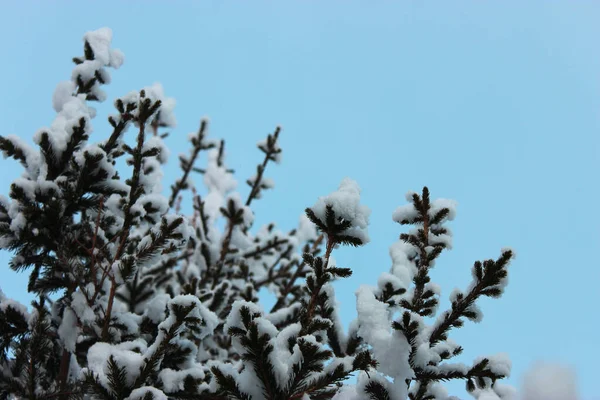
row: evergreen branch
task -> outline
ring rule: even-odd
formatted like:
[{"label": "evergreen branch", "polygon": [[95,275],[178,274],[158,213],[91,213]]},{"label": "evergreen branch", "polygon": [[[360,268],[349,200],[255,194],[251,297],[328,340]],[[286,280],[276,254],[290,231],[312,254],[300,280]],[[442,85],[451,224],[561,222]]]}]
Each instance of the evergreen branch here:
[{"label": "evergreen branch", "polygon": [[328,398],[337,392],[337,388],[331,388],[332,385],[338,385],[352,376],[352,374],[358,371],[366,371],[377,366],[377,362],[371,358],[369,351],[364,351],[355,357],[352,365],[350,369],[346,370],[345,366],[341,363],[337,365],[335,369],[322,374],[313,380],[297,390],[291,399],[302,399],[305,394],[309,395],[313,398],[321,398],[321,395],[325,395]]},{"label": "evergreen branch", "polygon": [[251,190],[245,203],[246,206],[250,206],[252,200],[256,198],[260,190],[260,186],[264,172],[269,161],[270,160],[275,160],[275,155],[281,152],[276,146],[277,140],[281,129],[278,125],[275,130],[273,135],[268,135],[267,141],[265,147],[259,147],[265,153],[265,157],[262,163],[257,166],[257,176],[251,186]]},{"label": "evergreen branch", "polygon": [[205,132],[207,125],[207,121],[202,118],[197,137],[192,139],[193,148],[192,148],[190,160],[181,160],[181,167],[183,170],[183,177],[175,182],[172,186],[172,192],[169,201],[169,207],[172,207],[180,191],[186,188],[186,184],[188,176],[193,169],[196,161],[201,151],[207,149],[214,147],[214,144],[206,145],[203,141],[205,137]]},{"label": "evergreen branch", "polygon": [[248,259],[250,258],[259,259],[263,254],[268,252],[274,249],[276,250],[281,245],[288,243],[288,239],[279,239],[276,237],[270,240],[262,247],[259,245],[256,249],[242,254],[241,257]]},{"label": "evergreen branch", "polygon": [[231,396],[235,399],[240,400],[252,400],[252,397],[242,392],[241,391],[236,381],[231,375],[227,375],[222,372],[216,367],[212,367],[211,371],[214,375],[221,390],[224,395]]},{"label": "evergreen branch", "polygon": [[172,326],[167,330],[163,328],[163,333],[162,340],[159,342],[151,356],[146,358],[139,375],[135,381],[133,388],[138,388],[144,385],[149,376],[158,366],[168,349],[170,343],[177,335],[178,337],[180,327],[184,324],[186,318],[195,307],[195,304],[191,304],[190,306],[182,307],[174,305],[173,312],[175,313],[176,319]]},{"label": "evergreen branch", "polygon": [[26,153],[31,150],[23,147],[25,146],[16,140],[12,138],[6,138],[0,135],[0,151],[2,151],[6,157],[11,157],[16,160],[20,162],[23,167],[27,168],[28,166],[27,157]]},{"label": "evergreen branch", "polygon": [[[195,213],[197,213],[200,218],[202,228],[201,235],[197,235],[204,240],[209,241],[208,236],[208,218],[204,211],[204,203],[199,195],[195,194],[195,190],[193,187],[192,189],[195,195],[194,196],[194,200],[193,205]],[[194,220],[195,223],[195,217]]]},{"label": "evergreen branch", "polygon": [[392,400],[387,390],[381,383],[374,380],[370,380],[365,387],[366,392],[369,396],[369,400]]},{"label": "evergreen branch", "polygon": [[[287,297],[293,289],[295,282],[305,272],[304,267],[307,264],[303,261],[297,266],[296,270],[292,276],[282,289],[277,301],[273,306],[270,311],[270,314],[278,310],[284,306]],[[315,241],[310,251],[310,254],[315,255],[318,251],[320,245],[324,239],[325,235],[321,234]]]},{"label": "evergreen branch", "polygon": [[[273,272],[276,266],[283,260],[289,258],[293,247],[289,246],[285,252],[280,253],[276,260],[275,260],[267,270],[267,277],[261,280],[254,282],[255,289],[258,289],[265,285],[275,282],[278,280],[289,276],[289,271],[294,263],[292,262],[288,263],[285,267],[281,267],[277,272]],[[284,243],[286,241],[281,241]]]},{"label": "evergreen branch", "polygon": [[[324,279],[318,279],[315,287],[311,289],[312,293],[308,302],[306,310],[303,316],[303,328],[300,335],[302,335],[305,330],[308,326],[308,321],[312,320],[316,305],[317,305],[319,296],[322,288],[327,281]],[[326,271],[329,265],[329,260],[333,249],[336,243],[328,234],[325,256],[325,262],[321,261]],[[315,259],[315,265],[318,265],[319,259]]]},{"label": "evergreen branch", "polygon": [[214,290],[218,283],[218,280],[221,274],[223,267],[225,263],[225,258],[229,250],[229,245],[235,226],[234,222],[230,219],[228,223],[227,232],[221,246],[220,257],[216,264],[216,268],[213,273],[212,289]]},{"label": "evergreen branch", "polygon": [[109,138],[105,143],[100,146],[105,152],[108,156],[116,157],[117,144],[118,144],[120,138],[125,131],[127,126],[131,120],[131,116],[128,114],[122,113],[121,117],[118,123],[114,121],[113,117],[109,117],[109,122],[113,127],[113,131]]},{"label": "evergreen branch", "polygon": [[[419,220],[422,221],[423,227],[418,232],[418,238],[415,243],[419,251],[419,257],[417,265],[418,271],[414,278],[415,287],[413,297],[409,309],[421,315],[423,314],[423,306],[424,300],[422,296],[425,284],[430,281],[428,274],[430,265],[430,261],[426,250],[429,245],[429,229],[430,223],[428,214],[430,209],[429,192],[428,188],[424,186],[421,199],[415,193],[413,199],[413,203],[419,212]],[[402,235],[400,239],[413,243],[413,238],[408,235]]]},{"label": "evergreen branch", "polygon": [[[139,128],[136,147],[133,153],[133,170],[132,177],[129,181],[130,189],[129,196],[129,200],[125,206],[124,212],[125,216],[120,237],[121,237],[119,246],[113,259],[111,265],[121,258],[128,238],[130,229],[133,222],[134,215],[131,210],[134,205],[137,201],[142,193],[140,187],[141,170],[143,157],[142,150],[144,144],[145,132],[145,126],[148,118],[157,111],[161,104],[161,100],[156,100],[153,104],[150,99],[145,97],[145,93],[143,89],[140,93],[140,103],[138,120]],[[117,284],[115,279],[111,276],[111,287],[101,337],[106,341],[108,337],[108,332]]]},{"label": "evergreen branch", "polygon": [[457,300],[452,303],[450,312],[444,312],[442,320],[438,319],[431,332],[429,340],[431,346],[447,338],[447,333],[453,326],[457,327],[462,325],[461,317],[468,317],[468,309],[481,295],[495,297],[499,296],[502,292],[497,287],[506,276],[507,274],[506,268],[513,255],[511,250],[505,250],[498,260],[486,260],[483,264],[484,270],[480,262],[476,262],[474,266],[475,274],[478,281],[472,288],[466,296],[458,296]]}]

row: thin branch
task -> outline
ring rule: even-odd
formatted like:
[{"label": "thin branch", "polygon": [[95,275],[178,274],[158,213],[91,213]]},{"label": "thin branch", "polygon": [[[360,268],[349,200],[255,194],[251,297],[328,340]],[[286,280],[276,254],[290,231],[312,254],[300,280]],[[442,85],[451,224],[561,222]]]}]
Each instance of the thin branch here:
[{"label": "thin branch", "polygon": [[169,201],[169,207],[172,207],[174,204],[179,192],[185,188],[188,177],[190,173],[193,169],[197,158],[201,151],[202,150],[209,147],[204,147],[202,142],[204,138],[207,125],[207,121],[203,119],[201,122],[198,134],[197,142],[194,146],[192,150],[191,158],[182,163],[183,174],[182,178],[176,181],[172,188],[172,192]]}]

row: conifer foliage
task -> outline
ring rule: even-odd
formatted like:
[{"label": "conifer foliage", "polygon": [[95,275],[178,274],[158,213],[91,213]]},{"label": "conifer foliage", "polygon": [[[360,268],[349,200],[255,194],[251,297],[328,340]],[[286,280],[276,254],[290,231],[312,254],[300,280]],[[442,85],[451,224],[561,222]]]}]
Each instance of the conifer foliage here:
[{"label": "conifer foliage", "polygon": [[[120,68],[124,55],[110,47],[112,32],[105,28],[84,35],[84,56],[75,58],[71,80],[58,84],[52,100],[57,116],[51,125],[34,134],[34,148],[16,136],[0,137],[0,151],[23,166],[23,174],[10,185],[9,198],[0,198],[0,248],[11,252],[10,269],[29,273],[28,291],[36,297],[29,308],[0,293],[0,399],[60,399],[148,400],[179,399],[301,400],[314,399],[448,399],[440,383],[461,378],[475,397],[510,399],[513,390],[496,382],[509,374],[510,363],[504,356],[481,357],[469,366],[451,361],[463,351],[448,335],[467,320],[478,321],[483,317],[475,302],[482,297],[500,297],[507,282],[507,268],[514,253],[504,249],[497,258],[474,263],[470,287],[451,292],[451,309],[437,314],[441,288],[430,281],[429,273],[443,251],[451,246],[451,233],[446,224],[456,215],[454,201],[430,198],[429,189],[407,195],[408,203],[393,212],[395,222],[413,227],[391,247],[392,269],[380,276],[375,287],[363,286],[357,290],[357,317],[347,333],[341,323],[332,282],[351,276],[352,269],[336,265],[331,255],[337,247],[367,245],[369,209],[361,203],[357,182],[345,178],[338,189],[306,209],[297,228],[284,233],[271,224],[254,230],[252,204],[274,185],[265,175],[269,164],[281,162],[280,127],[257,144],[263,158],[248,181],[248,195],[243,197],[225,160],[225,142],[208,138],[208,122],[203,119],[197,132],[190,135],[191,153],[178,157],[182,174],[163,196],[161,165],[167,161],[164,128],[174,127],[173,100],[165,96],[159,84],[126,95],[114,101],[115,113],[108,118],[109,134],[92,133],[93,103],[106,100],[102,87],[110,82],[109,68]],[[277,298],[269,310],[259,306],[258,291],[267,287]],[[193,209],[185,216],[180,207],[183,195],[192,200]]]}]

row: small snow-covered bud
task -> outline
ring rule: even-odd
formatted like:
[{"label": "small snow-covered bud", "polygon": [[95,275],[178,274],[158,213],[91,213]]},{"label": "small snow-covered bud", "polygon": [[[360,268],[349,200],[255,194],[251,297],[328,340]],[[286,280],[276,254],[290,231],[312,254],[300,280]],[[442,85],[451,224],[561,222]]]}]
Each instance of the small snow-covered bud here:
[{"label": "small snow-covered bud", "polygon": [[369,238],[367,230],[369,222],[370,210],[367,206],[360,204],[360,188],[354,180],[345,177],[340,184],[338,190],[326,196],[320,197],[317,201],[314,206],[310,208],[316,217],[324,224],[326,224],[327,216],[327,208],[330,207],[338,220],[335,222],[346,221],[350,222],[350,227],[339,233],[342,235],[352,236],[361,240],[362,244],[369,243]]},{"label": "small snow-covered bud", "polygon": [[113,35],[111,28],[104,27],[97,30],[88,32],[84,35],[84,39],[90,46],[94,53],[94,58],[102,63],[103,65],[110,66],[117,69],[122,65],[124,58],[122,53],[118,50],[111,49],[111,44]]}]

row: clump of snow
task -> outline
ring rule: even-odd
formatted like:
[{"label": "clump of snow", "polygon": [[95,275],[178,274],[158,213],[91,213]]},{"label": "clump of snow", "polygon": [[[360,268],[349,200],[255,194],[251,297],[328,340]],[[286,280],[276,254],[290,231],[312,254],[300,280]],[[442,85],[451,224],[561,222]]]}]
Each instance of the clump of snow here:
[{"label": "clump of snow", "polygon": [[[132,104],[136,107],[130,112],[131,116],[135,121],[136,126],[139,122],[138,119],[141,102],[149,99],[153,105],[158,101],[162,102],[160,106],[153,116],[149,118],[144,122],[148,123],[155,122],[160,126],[173,127],[176,125],[176,120],[173,112],[175,105],[175,100],[165,96],[163,87],[160,83],[156,83],[151,86],[143,88],[144,98],[141,97],[142,91],[133,90],[119,99],[124,105],[127,111],[127,104]],[[112,117],[114,121],[118,121],[123,117],[120,115],[113,115]],[[118,100],[114,102],[117,104]]]},{"label": "clump of snow", "polygon": [[167,304],[171,298],[167,293],[154,295],[153,299],[148,302],[145,310],[144,315],[148,317],[152,322],[156,323],[160,323],[166,318]]},{"label": "clump of snow", "polygon": [[[240,328],[245,330],[246,329],[242,321],[241,316],[241,308],[248,308],[251,314],[262,314],[262,310],[258,304],[241,300],[236,300],[233,304],[225,323],[224,328],[225,333],[232,327]],[[239,344],[235,347],[239,350],[244,350]],[[237,344],[238,340],[234,340],[234,344]]]},{"label": "clump of snow", "polygon": [[[158,325],[158,334],[155,340],[145,354],[146,359],[152,357],[159,348],[160,345],[164,342],[166,333],[176,324],[178,323],[176,314],[174,311],[174,307],[191,308],[187,316],[202,321],[202,326],[199,327],[195,334],[200,340],[212,334],[219,322],[218,317],[211,311],[202,304],[198,297],[191,295],[179,295],[168,301],[169,313],[167,318]],[[180,329],[178,334],[181,334],[186,330]],[[182,346],[182,339],[171,339],[178,340]]]},{"label": "clump of snow", "polygon": [[227,172],[227,168],[224,165],[218,166],[219,150],[217,149],[211,149],[208,153],[208,158],[207,167],[203,177],[204,177],[204,183],[209,191],[213,191],[225,194],[233,190],[237,187],[237,183],[232,174]]},{"label": "clump of snow", "polygon": [[441,286],[438,284],[433,282],[429,282],[424,286],[425,290],[431,290],[435,295],[439,296],[441,293]]},{"label": "clump of snow", "polygon": [[161,164],[165,164],[168,160],[169,150],[164,141],[160,136],[153,136],[146,139],[142,147],[142,153],[150,150],[157,151],[159,153],[157,157]]},{"label": "clump of snow", "polygon": [[87,358],[87,368],[82,369],[82,372],[89,371],[97,375],[100,381],[104,385],[108,385],[107,368],[108,361],[111,356],[119,366],[125,368],[127,385],[132,385],[139,374],[144,361],[144,356],[140,353],[147,349],[144,341],[140,340],[135,341],[125,342],[114,345],[108,343],[102,342],[95,343],[88,351]]},{"label": "clump of snow", "polygon": [[299,323],[289,325],[280,332],[275,334],[271,340],[271,344],[273,345],[273,350],[269,356],[270,361],[275,366],[274,371],[277,381],[278,386],[283,389],[289,385],[289,381],[292,376],[292,369],[295,364],[299,364],[302,360],[302,353],[298,344],[295,344],[291,353],[288,348],[288,339],[299,336],[301,328]]},{"label": "clump of snow", "polygon": [[85,120],[85,129],[87,134],[92,132],[91,121],[95,116],[95,110],[88,106],[84,100],[85,95],[73,96],[62,104],[62,106],[55,118],[49,129],[40,129],[34,136],[34,142],[39,145],[41,142],[43,133],[47,133],[50,142],[55,153],[59,156],[67,149],[67,144],[71,138],[74,128],[79,126],[81,118]]},{"label": "clump of snow", "polygon": [[456,213],[457,203],[455,200],[442,198],[438,198],[430,201],[430,209],[429,216],[432,217],[437,213],[444,208],[447,208],[449,211],[448,215],[443,219],[441,223],[447,220],[452,221],[456,217]]},{"label": "clump of snow", "polygon": [[496,382],[493,387],[494,391],[498,394],[501,400],[517,400],[517,390],[513,386],[499,382]]},{"label": "clump of snow", "polygon": [[404,288],[404,284],[400,278],[387,272],[383,272],[377,279],[377,286],[382,292],[386,287],[387,285],[391,285],[393,290],[397,290],[403,288]]},{"label": "clump of snow", "polygon": [[[357,383],[359,387],[364,388],[365,384],[370,380],[376,381],[385,388],[390,395],[390,400],[405,400],[408,396],[408,389],[406,384],[403,379],[394,379],[392,383],[383,375],[377,372],[375,373],[369,373],[369,375],[363,372],[361,372]],[[358,399],[366,399],[366,394],[363,389],[362,396]]]},{"label": "clump of snow", "polygon": [[[517,393],[515,389],[511,386],[502,384],[498,382],[493,385],[492,388],[489,378],[484,378],[487,386],[483,388],[476,387],[474,391],[471,393],[471,396],[478,400],[517,400]],[[461,400],[455,397],[452,397],[447,400]]]},{"label": "clump of snow", "polygon": [[392,334],[388,311],[388,305],[377,300],[373,293],[373,288],[363,285],[356,291],[357,301],[358,325],[359,323],[358,336],[362,337],[368,344],[372,346],[375,359],[380,363],[379,370],[383,373],[396,379],[404,380],[413,376],[413,372],[408,361],[411,349],[410,345],[404,336],[397,333],[397,330]]},{"label": "clump of snow", "polygon": [[64,106],[73,96],[76,86],[73,81],[61,81],[57,86],[53,94],[52,102],[54,110],[58,113],[62,110]]},{"label": "clump of snow", "polygon": [[356,385],[345,385],[341,387],[341,389],[333,396],[332,400],[352,400],[359,399],[358,395],[359,396]]},{"label": "clump of snow", "polygon": [[[71,296],[71,307],[77,316],[83,323],[90,322],[94,321],[95,315],[93,311],[89,306],[84,294],[79,291],[74,291]],[[91,288],[89,289],[93,290],[93,284],[90,284]]]},{"label": "clump of snow", "polygon": [[22,178],[16,178],[13,182],[13,184],[20,188],[26,196],[29,201],[36,202],[36,193],[37,187],[36,182],[28,179]]},{"label": "clump of snow", "polygon": [[[512,363],[507,353],[498,353],[498,354],[491,356],[486,357],[489,361],[488,367],[493,373],[503,375],[508,377],[510,374]],[[475,359],[474,364],[479,362],[485,357],[479,357]]]},{"label": "clump of snow", "polygon": [[[220,208],[224,206],[225,197],[230,192],[236,189],[237,182],[231,173],[227,171],[227,167],[223,164],[219,166],[218,160],[219,156],[219,151],[215,149],[208,150],[208,160],[203,179],[204,184],[208,190],[208,194],[204,198],[204,211],[210,222],[216,221],[220,215]],[[218,230],[212,229],[213,234]]]},{"label": "clump of snow", "polygon": [[299,221],[297,230],[296,235],[298,239],[298,243],[302,244],[309,240],[314,240],[318,237],[317,230],[315,226],[305,214],[301,214]]},{"label": "clump of snow", "polygon": [[69,352],[74,353],[78,335],[79,331],[77,324],[77,316],[70,307],[66,307],[62,320],[57,332],[64,346]]},{"label": "clump of snow", "polygon": [[419,216],[419,213],[412,203],[407,205],[398,206],[392,215],[392,219],[396,222],[401,223],[404,221],[410,222],[414,221],[415,218]]},{"label": "clump of snow", "polygon": [[110,66],[117,69],[121,66],[124,60],[124,57],[121,51],[116,49],[111,49],[112,36],[112,29],[105,27],[96,30],[87,32],[84,36],[84,40],[89,44],[93,51],[95,59],[100,61],[103,65]]},{"label": "clump of snow", "polygon": [[412,259],[417,253],[416,249],[411,245],[400,240],[390,246],[389,252],[392,262],[391,273],[400,280],[405,288],[409,287],[417,271],[416,265]]},{"label": "clump of snow", "polygon": [[[33,148],[26,142],[17,135],[7,135],[4,140],[10,141],[15,147],[20,149],[24,154],[27,171],[27,174],[32,177],[37,177],[42,167],[41,162],[41,156],[39,152]],[[3,151],[3,158],[7,159],[8,155],[7,152]],[[7,200],[3,200],[3,203],[7,204]]]},{"label": "clump of snow", "polygon": [[[192,305],[195,305],[194,309],[190,312],[189,316],[201,319],[204,323],[198,338],[202,339],[211,334],[219,323],[218,317],[211,311],[207,307],[203,305],[197,297],[193,295],[178,295],[169,301],[169,306],[172,310],[173,305],[179,305],[185,307]],[[175,317],[173,312],[171,312],[169,318],[159,325],[159,329],[162,327],[168,329],[174,321]]]},{"label": "clump of snow", "polygon": [[204,379],[205,375],[201,368],[191,368],[180,371],[177,371],[169,368],[165,368],[160,371],[158,377],[162,382],[164,391],[170,392],[183,391],[184,389],[184,383],[185,379],[189,376],[196,379]]},{"label": "clump of snow", "polygon": [[483,318],[483,312],[479,306],[475,303],[473,303],[467,307],[465,311],[467,311],[473,313],[474,315],[466,317],[471,321],[477,323],[481,322]]},{"label": "clump of snow", "polygon": [[320,220],[326,221],[326,207],[331,206],[336,216],[348,221],[352,223],[351,227],[346,230],[344,234],[353,236],[361,239],[363,243],[369,242],[369,238],[367,230],[369,222],[370,210],[367,206],[360,204],[360,186],[353,180],[345,177],[340,184],[338,190],[326,196],[320,197],[311,209]]},{"label": "clump of snow", "polygon": [[[433,249],[433,245],[439,244],[443,244],[445,248],[449,250],[452,249],[452,231],[448,227],[444,227],[447,233],[437,234],[438,235],[430,234],[428,237],[428,241],[432,246],[428,246],[432,251]],[[432,267],[434,262],[432,261]]]},{"label": "clump of snow", "polygon": [[449,297],[450,302],[453,303],[457,301],[459,296],[464,296],[461,289],[457,288],[454,288],[450,294]]},{"label": "clump of snow", "polygon": [[[414,364],[422,368],[426,368],[431,362],[438,363],[441,359],[438,353],[432,350],[429,343],[427,341],[423,341],[417,346],[417,350],[415,354],[414,360]],[[465,370],[466,373],[466,367]]]},{"label": "clump of snow", "polygon": [[16,311],[22,315],[24,320],[29,320],[31,316],[29,312],[27,311],[27,307],[17,301],[12,299],[5,296],[0,288],[0,311],[5,313],[7,309],[10,308]]},{"label": "clump of snow", "polygon": [[161,126],[170,127],[172,128],[176,126],[176,119],[174,114],[174,110],[176,103],[175,98],[166,97],[164,93],[164,89],[161,83],[156,82],[152,86],[144,88],[146,92],[146,96],[156,100],[161,100],[161,105],[158,114],[156,122]]},{"label": "clump of snow", "polygon": [[[111,48],[112,32],[109,28],[102,28],[95,31],[87,32],[84,36],[84,40],[90,47],[93,53],[93,59],[80,59],[81,62],[73,68],[71,79],[75,84],[79,84],[79,78],[87,85],[92,84],[88,90],[98,101],[103,101],[107,98],[105,92],[100,89],[101,83],[110,83],[110,76],[109,72],[105,70],[105,67],[119,68],[122,64],[124,59],[122,52]],[[62,86],[59,90],[60,93],[57,97],[57,107],[61,103],[60,99],[67,93]],[[101,81],[95,79],[99,76]],[[83,93],[81,96],[86,97]]]},{"label": "clump of snow", "polygon": [[272,322],[275,326],[282,323],[291,316],[295,313],[300,311],[299,310],[302,306],[298,302],[287,307],[283,307],[276,311],[265,316],[265,318]]},{"label": "clump of snow", "polygon": [[577,379],[573,370],[567,367],[553,363],[540,362],[536,364],[525,374],[521,391],[521,400],[578,400]]},{"label": "clump of snow", "polygon": [[418,193],[411,190],[410,190],[405,193],[405,198],[407,202],[412,203],[413,201],[413,196]]},{"label": "clump of snow", "polygon": [[124,400],[144,400],[149,392],[152,396],[153,400],[168,400],[168,398],[163,391],[160,390],[153,387],[145,386],[136,389],[132,391],[130,395]]},{"label": "clump of snow", "polygon": [[434,383],[429,386],[429,392],[433,395],[435,400],[449,400],[448,397],[448,393],[446,389],[442,384],[438,383]]},{"label": "clump of snow", "polygon": [[271,145],[273,146],[269,148],[267,138],[265,138],[257,143],[257,147],[266,153],[270,152],[271,149],[273,151],[271,155],[271,156],[278,165],[281,162],[282,158],[282,152],[280,147],[277,141]]},{"label": "clump of snow", "polygon": [[254,368],[245,368],[241,373],[240,372],[236,381],[242,391],[250,395],[250,399],[265,399],[264,395],[262,385],[256,383],[260,381],[260,380],[256,374]]}]

